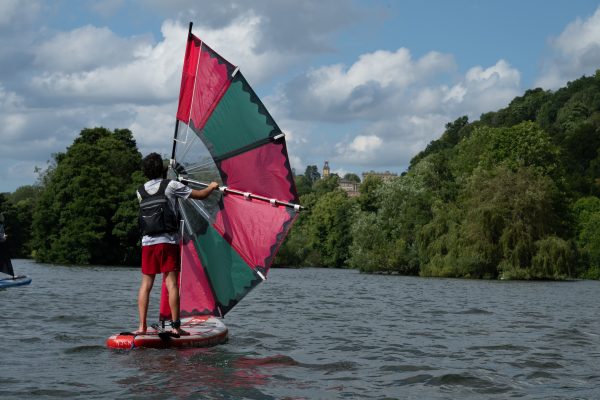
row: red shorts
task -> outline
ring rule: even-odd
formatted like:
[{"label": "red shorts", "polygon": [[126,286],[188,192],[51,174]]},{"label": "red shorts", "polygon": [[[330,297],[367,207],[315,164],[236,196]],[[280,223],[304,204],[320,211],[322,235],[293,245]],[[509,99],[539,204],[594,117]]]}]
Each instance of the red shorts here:
[{"label": "red shorts", "polygon": [[142,246],[142,273],[148,275],[152,275],[174,271],[179,271],[180,267],[180,255],[179,244],[162,243],[148,246]]}]

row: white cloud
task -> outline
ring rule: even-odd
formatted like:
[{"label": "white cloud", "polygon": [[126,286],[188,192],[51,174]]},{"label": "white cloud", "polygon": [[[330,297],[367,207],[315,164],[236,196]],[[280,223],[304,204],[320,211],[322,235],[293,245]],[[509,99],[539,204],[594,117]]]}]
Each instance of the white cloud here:
[{"label": "white cloud", "polygon": [[130,125],[122,125],[128,127],[134,134],[139,150],[144,154],[154,151],[170,156],[173,141],[174,125],[177,106],[176,102],[157,106],[150,105],[148,106],[132,106],[131,111],[133,113]]},{"label": "white cloud", "polygon": [[[412,157],[443,132],[446,123],[466,114],[473,120],[481,113],[505,106],[519,91],[519,72],[502,59],[494,65],[475,66],[461,75],[452,55],[433,51],[415,58],[405,46],[395,50],[378,49],[364,53],[348,64],[334,63],[323,66],[312,62],[314,54],[333,51],[330,36],[361,18],[347,2],[282,2],[225,0],[218,3],[187,0],[172,2],[145,2],[144,6],[154,6],[170,17],[195,17],[194,33],[234,64],[238,64],[253,87],[267,83],[279,74],[300,73],[295,79],[262,100],[286,135],[291,164],[301,174],[310,163],[320,166],[328,158],[334,171],[354,171],[358,167],[366,169],[406,166]],[[49,159],[52,153],[64,151],[84,127],[131,128],[141,152],[170,152],[187,30],[187,24],[165,20],[157,40],[148,35],[133,37],[121,36],[105,26],[86,24],[65,32],[52,32],[49,28],[29,29],[30,36],[19,35],[19,49],[27,49],[27,53],[0,51],[5,86],[0,85],[1,161],[12,157],[23,163]],[[16,4],[40,5],[0,0],[0,29],[6,15],[11,15],[10,29],[18,29]],[[127,4],[112,0],[94,11],[106,15]],[[10,45],[15,39],[7,35],[4,42]],[[295,10],[295,18],[289,19],[290,9]],[[43,2],[45,8],[61,9]],[[30,92],[24,91],[22,85],[29,85]]]},{"label": "white cloud", "polygon": [[593,74],[600,65],[600,6],[593,15],[584,20],[579,18],[569,24],[561,34],[550,42],[553,53],[553,58],[545,61],[541,75],[535,85],[547,89],[555,89],[565,85],[567,81],[573,80],[585,75]]},{"label": "white cloud", "polygon": [[231,63],[239,66],[244,75],[249,81],[251,85],[256,85],[268,79],[274,74],[279,73],[300,60],[301,55],[293,52],[283,52],[272,49],[262,49],[261,45],[264,38],[263,30],[268,22],[265,16],[258,15],[250,9],[233,20],[227,25],[214,30],[205,25],[194,26],[193,33],[211,47],[216,50]]},{"label": "white cloud", "polygon": [[443,87],[443,101],[444,107],[450,115],[458,116],[458,114],[467,115],[472,119],[478,118],[481,113],[496,110],[507,105],[512,99],[521,94],[520,83],[520,72],[512,67],[504,60],[499,60],[495,65],[485,68],[478,66],[470,68],[461,81],[449,88]]},{"label": "white cloud", "polygon": [[15,21],[21,21],[19,22],[29,21],[37,17],[42,9],[41,3],[38,1],[28,1],[24,2],[20,0],[2,0],[0,3],[0,28],[12,27]]},{"label": "white cloud", "polygon": [[104,0],[102,1],[94,1],[89,4],[90,9],[95,12],[104,17],[110,17],[114,15],[123,5],[124,1],[122,0]]},{"label": "white cloud", "polygon": [[600,7],[593,15],[586,20],[582,20],[578,18],[573,22],[569,24],[554,42],[555,48],[566,55],[577,57],[591,48],[589,47],[596,47],[600,42]]},{"label": "white cloud", "polygon": [[459,113],[468,114],[473,118],[478,117],[480,113],[494,110],[505,105],[520,93],[520,73],[503,59],[489,67],[475,66],[468,70],[463,77],[458,77],[453,73],[455,69],[453,56],[431,52],[419,59],[413,61],[408,50],[403,47],[395,52],[379,51],[361,55],[355,63],[348,68],[340,64],[325,66],[311,70],[281,90],[278,98],[289,107],[291,118],[318,119],[326,121],[368,120],[375,121],[400,115],[447,114],[452,118]]},{"label": "white cloud", "polygon": [[[59,34],[38,46],[35,63],[43,72],[31,78],[31,86],[41,96],[91,102],[125,102],[158,103],[177,99],[187,31],[187,26],[167,20],[161,27],[163,40],[153,45],[148,37],[121,38],[106,28],[87,26]],[[214,29],[200,25],[194,27],[194,34],[216,50],[233,64],[241,64],[240,68],[252,85],[256,85],[298,61],[301,55],[290,53],[284,55],[271,51],[257,51],[262,37],[261,30],[264,17],[258,16],[249,11],[222,28]]]},{"label": "white cloud", "polygon": [[411,158],[426,147],[429,142],[439,137],[443,131],[445,123],[449,122],[448,116],[439,114],[424,114],[420,116],[414,115],[390,117],[386,120],[382,120],[367,126],[363,131],[369,134],[359,134],[354,137],[350,137],[335,144],[335,156],[331,159],[332,165],[361,166],[365,168],[371,168],[395,166],[399,168],[407,167]]},{"label": "white cloud", "polygon": [[20,186],[32,184],[36,181],[38,176],[34,169],[37,167],[44,168],[45,164],[29,161],[22,161],[4,158],[0,160],[0,181],[4,187],[0,189],[0,192],[5,191],[13,190]]},{"label": "white cloud", "polygon": [[255,27],[257,35],[243,38],[241,42],[228,45],[235,47],[250,41],[256,45],[254,54],[261,54],[265,52],[281,55],[285,57],[296,54],[304,57],[318,53],[331,52],[335,50],[331,44],[331,35],[338,33],[340,29],[371,18],[375,18],[377,13],[382,7],[372,4],[362,5],[344,0],[313,0],[291,1],[253,0],[221,0],[217,2],[210,0],[174,0],[166,2],[162,0],[144,0],[145,8],[154,8],[159,14],[186,21],[194,21],[203,25],[202,31],[222,31],[232,26],[241,25],[253,18],[260,18],[259,26]]},{"label": "white cloud", "polygon": [[318,118],[324,120],[338,120],[363,118],[368,119],[377,119],[392,112],[412,94],[414,87],[421,85],[437,75],[451,72],[455,68],[453,56],[432,51],[418,60],[413,60],[408,49],[401,48],[394,52],[381,50],[361,55],[355,63],[348,68],[341,64],[330,65],[311,70],[287,86],[286,91],[295,113],[295,117]]},{"label": "white cloud", "polygon": [[338,160],[353,160],[353,162],[358,164],[369,163],[373,158],[374,154],[377,154],[383,143],[382,139],[374,135],[358,135],[352,139],[349,143],[341,142],[336,144],[335,148]]},{"label": "white cloud", "polygon": [[19,137],[23,129],[26,125],[26,118],[24,115],[15,113],[10,113],[8,114],[0,115],[0,124],[2,127],[2,141],[11,141]]},{"label": "white cloud", "polygon": [[34,53],[34,64],[45,71],[61,73],[65,75],[74,72],[78,72],[123,65],[135,61],[136,55],[144,54],[151,45],[149,36],[143,37],[121,38],[105,27],[96,27],[88,25],[67,32],[60,32],[53,37],[37,46]]},{"label": "white cloud", "polygon": [[5,112],[15,110],[23,107],[23,97],[14,92],[5,90],[4,86],[0,82],[0,112]]},{"label": "white cloud", "polygon": [[8,25],[14,17],[18,11],[19,7],[19,0],[5,0],[0,3],[0,26]]},{"label": "white cloud", "polygon": [[[161,28],[164,40],[154,45],[150,45],[147,40],[132,39],[128,40],[120,39],[108,30],[89,27],[82,28],[66,34],[62,34],[41,46],[41,52],[49,54],[63,47],[63,52],[54,55],[51,60],[38,58],[38,63],[46,62],[49,67],[44,73],[32,78],[31,85],[42,96],[90,102],[147,102],[154,103],[177,98],[185,45],[186,31],[184,27],[167,20]],[[83,36],[82,42],[71,46],[64,44],[79,33]],[[71,52],[78,53],[71,65]],[[105,58],[114,52],[125,53],[112,57]],[[58,60],[64,57],[67,61],[65,65]]]},{"label": "white cloud", "polygon": [[[413,61],[408,50],[403,48],[395,52],[378,51],[360,56],[354,64],[347,68],[340,64],[326,66],[313,70],[281,90],[275,97],[279,105],[285,105],[289,113],[286,118],[292,119],[329,121],[332,125],[343,123],[353,131],[346,131],[343,139],[339,139],[339,130],[331,129],[313,137],[313,147],[300,146],[304,160],[314,159],[316,153],[340,166],[358,165],[368,167],[407,166],[411,158],[426,147],[429,142],[440,137],[446,124],[463,115],[468,115],[471,120],[475,120],[484,112],[493,111],[505,106],[516,96],[520,95],[520,73],[503,59],[488,67],[475,66],[466,71],[463,76],[449,75],[455,68],[452,56],[431,52],[419,59]],[[363,122],[361,129],[351,124]]]},{"label": "white cloud", "polygon": [[374,135],[367,136],[359,135],[350,143],[349,148],[352,151],[356,153],[365,153],[375,151],[379,149],[382,146],[383,142],[380,138]]},{"label": "white cloud", "polygon": [[300,175],[301,173],[302,175],[305,170],[307,165],[298,157],[291,154],[287,154],[289,155],[290,165],[293,170],[295,170],[295,174]]}]

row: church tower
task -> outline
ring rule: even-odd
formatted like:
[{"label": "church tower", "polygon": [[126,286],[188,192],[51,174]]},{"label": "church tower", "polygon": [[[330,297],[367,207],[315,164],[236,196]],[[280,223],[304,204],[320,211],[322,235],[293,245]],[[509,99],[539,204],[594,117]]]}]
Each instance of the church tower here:
[{"label": "church tower", "polygon": [[330,174],[330,170],[329,166],[328,161],[325,161],[323,168],[322,177],[325,178],[329,176]]}]

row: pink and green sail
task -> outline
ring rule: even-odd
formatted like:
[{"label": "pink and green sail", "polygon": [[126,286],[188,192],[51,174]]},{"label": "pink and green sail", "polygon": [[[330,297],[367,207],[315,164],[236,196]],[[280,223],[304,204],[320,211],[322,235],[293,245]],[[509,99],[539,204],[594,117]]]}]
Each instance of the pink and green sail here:
[{"label": "pink and green sail", "polygon": [[[239,70],[191,33],[190,25],[182,76],[170,172],[170,178],[179,180],[196,189],[202,188],[211,181],[216,181],[226,190],[213,192],[209,198],[202,200],[187,199],[179,203],[182,224],[180,290],[181,316],[208,315],[223,316],[237,304],[248,292],[265,279],[276,254],[298,214],[298,198],[289,161],[284,135],[265,107]],[[171,319],[164,284],[159,313],[162,320]]]}]

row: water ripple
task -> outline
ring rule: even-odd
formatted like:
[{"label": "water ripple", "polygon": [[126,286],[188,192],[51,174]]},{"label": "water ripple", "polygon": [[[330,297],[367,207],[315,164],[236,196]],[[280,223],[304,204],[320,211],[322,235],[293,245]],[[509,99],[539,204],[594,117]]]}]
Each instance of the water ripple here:
[{"label": "water ripple", "polygon": [[[139,283],[139,268],[66,267],[15,260],[15,268],[34,278],[30,286],[0,291],[0,303],[12,305],[3,311],[4,332],[24,332],[5,336],[0,371],[0,397],[4,399],[121,398],[136,399],[193,398],[220,399],[482,399],[531,398],[536,399],[599,398],[600,328],[598,301],[600,282],[504,282],[367,275],[347,270],[325,269],[277,269],[270,271],[269,280],[255,289],[227,315],[225,322],[231,331],[228,344],[205,349],[108,351],[103,345],[108,335],[137,326],[136,296]],[[158,290],[152,293],[149,316],[158,316]]]}]

